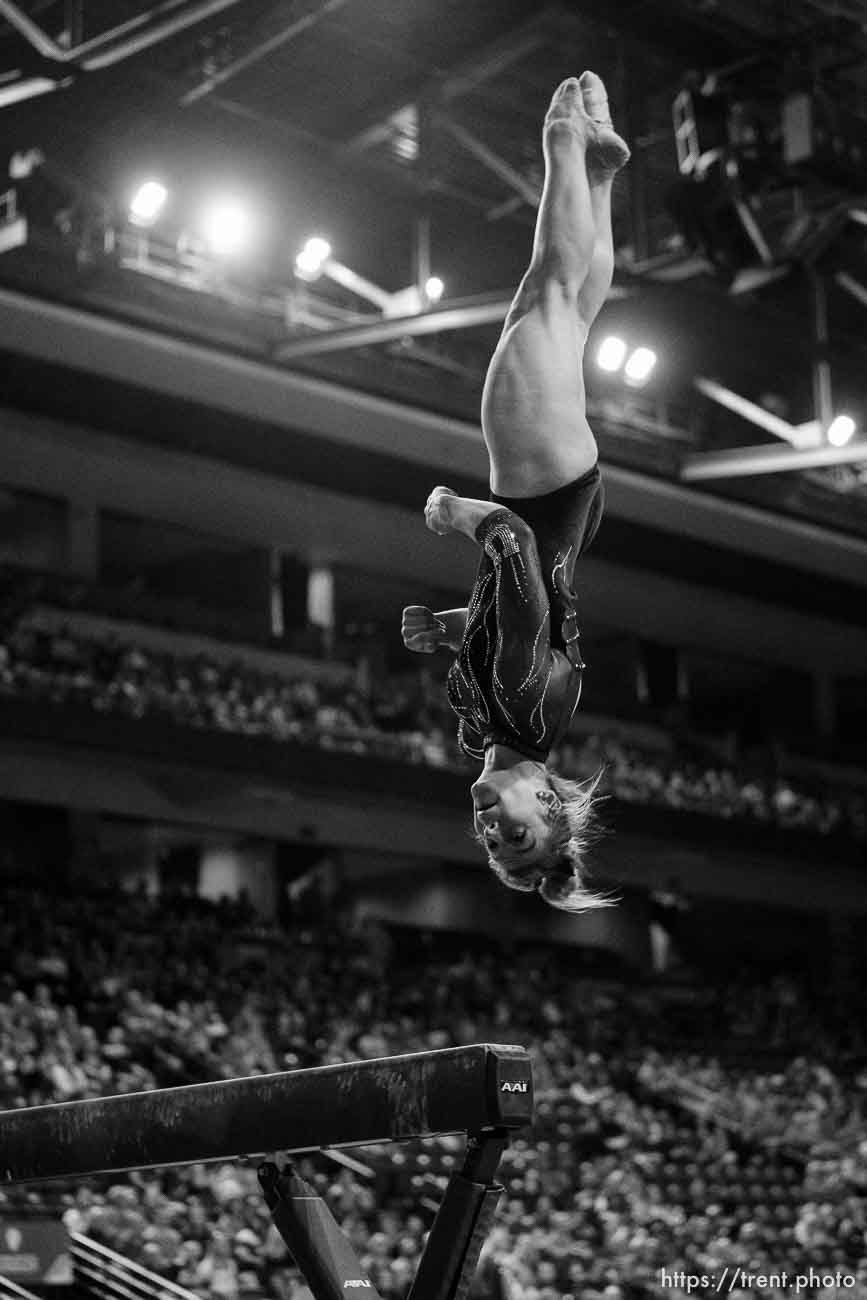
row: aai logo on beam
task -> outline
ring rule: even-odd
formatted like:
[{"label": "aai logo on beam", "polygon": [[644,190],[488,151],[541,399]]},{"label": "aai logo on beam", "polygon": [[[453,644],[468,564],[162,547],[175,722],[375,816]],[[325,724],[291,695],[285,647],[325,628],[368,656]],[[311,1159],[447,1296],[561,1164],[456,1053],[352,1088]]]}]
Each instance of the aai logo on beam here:
[{"label": "aai logo on beam", "polygon": [[516,1093],[527,1093],[528,1089],[528,1081],[524,1080],[517,1080],[513,1082],[506,1081],[501,1084],[501,1092]]}]

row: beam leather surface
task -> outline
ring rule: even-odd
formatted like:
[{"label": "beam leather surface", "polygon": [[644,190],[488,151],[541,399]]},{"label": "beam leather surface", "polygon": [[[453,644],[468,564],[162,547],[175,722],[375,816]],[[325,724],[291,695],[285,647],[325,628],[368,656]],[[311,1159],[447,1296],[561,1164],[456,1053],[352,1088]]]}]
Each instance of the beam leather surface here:
[{"label": "beam leather surface", "polygon": [[529,1056],[521,1047],[479,1044],[457,1048],[37,1107],[0,1113],[0,1182],[19,1182],[224,1159],[273,1151],[304,1151],[322,1147],[405,1140],[442,1133],[523,1127],[532,1119],[532,1074]]}]

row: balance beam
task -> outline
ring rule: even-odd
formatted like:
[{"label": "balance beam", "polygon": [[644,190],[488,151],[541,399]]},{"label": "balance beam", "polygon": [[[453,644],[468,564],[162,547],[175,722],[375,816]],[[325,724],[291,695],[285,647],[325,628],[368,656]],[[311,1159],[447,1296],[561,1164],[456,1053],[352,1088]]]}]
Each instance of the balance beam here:
[{"label": "balance beam", "polygon": [[532,1071],[528,1053],[519,1046],[479,1044],[442,1050],[0,1112],[0,1182],[22,1182],[227,1159],[276,1151],[295,1152],[465,1132],[520,1128],[531,1122],[533,1111]]}]

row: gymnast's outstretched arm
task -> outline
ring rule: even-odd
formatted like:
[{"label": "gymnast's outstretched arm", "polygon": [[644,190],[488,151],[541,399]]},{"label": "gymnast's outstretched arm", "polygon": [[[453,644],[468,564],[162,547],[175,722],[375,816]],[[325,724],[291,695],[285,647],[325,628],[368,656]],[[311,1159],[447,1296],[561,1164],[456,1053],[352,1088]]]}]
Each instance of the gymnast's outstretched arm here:
[{"label": "gymnast's outstretched arm", "polygon": [[466,626],[468,612],[466,607],[434,612],[428,607],[415,605],[404,608],[401,628],[404,645],[413,652],[431,654],[441,647],[448,648],[456,653],[460,648]]}]

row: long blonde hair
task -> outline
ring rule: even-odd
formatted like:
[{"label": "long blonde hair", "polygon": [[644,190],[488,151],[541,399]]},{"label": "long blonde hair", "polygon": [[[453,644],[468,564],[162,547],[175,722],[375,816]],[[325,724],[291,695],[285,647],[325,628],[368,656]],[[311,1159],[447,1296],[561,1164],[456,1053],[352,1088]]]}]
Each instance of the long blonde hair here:
[{"label": "long blonde hair", "polygon": [[[545,769],[548,785],[560,803],[553,826],[549,858],[529,864],[514,864],[488,853],[488,864],[504,886],[524,892],[537,892],[550,905],[561,910],[576,913],[612,906],[618,901],[615,897],[594,891],[587,887],[585,857],[588,849],[599,833],[596,823],[596,808],[602,797],[594,794],[602,776],[602,769],[590,780],[584,782],[568,779]],[[485,848],[484,836],[476,836]]]}]

